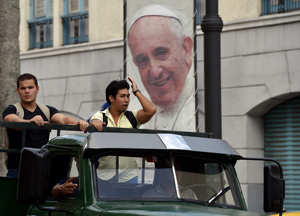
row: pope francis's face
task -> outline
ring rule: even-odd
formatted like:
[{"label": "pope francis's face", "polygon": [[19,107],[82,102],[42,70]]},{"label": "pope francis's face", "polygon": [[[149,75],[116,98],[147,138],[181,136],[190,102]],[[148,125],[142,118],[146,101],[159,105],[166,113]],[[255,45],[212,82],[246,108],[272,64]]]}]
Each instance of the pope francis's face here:
[{"label": "pope francis's face", "polygon": [[186,36],[182,39],[180,39],[171,32],[168,23],[168,18],[160,16],[147,16],[139,19],[132,26],[129,33],[129,45],[133,58],[133,63],[137,66],[143,83],[150,96],[153,103],[158,106],[164,108],[172,106],[176,101],[180,95],[183,89],[187,75],[190,69],[192,62],[192,49],[193,43],[190,37]]}]

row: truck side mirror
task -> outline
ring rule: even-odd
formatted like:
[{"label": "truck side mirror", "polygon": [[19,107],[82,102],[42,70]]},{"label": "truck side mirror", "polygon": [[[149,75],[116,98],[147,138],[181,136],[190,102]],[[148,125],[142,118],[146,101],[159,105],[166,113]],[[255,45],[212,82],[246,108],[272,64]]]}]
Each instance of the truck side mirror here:
[{"label": "truck side mirror", "polygon": [[279,212],[282,210],[283,206],[283,201],[285,197],[285,180],[280,177],[280,170],[278,166],[274,165],[265,165],[264,168],[264,211],[267,212]]},{"label": "truck side mirror", "polygon": [[23,148],[21,155],[19,171],[18,185],[17,198],[18,201],[24,203],[35,204],[37,200],[39,204],[43,204],[45,202],[47,190],[49,171],[50,154],[49,150],[45,149]]}]

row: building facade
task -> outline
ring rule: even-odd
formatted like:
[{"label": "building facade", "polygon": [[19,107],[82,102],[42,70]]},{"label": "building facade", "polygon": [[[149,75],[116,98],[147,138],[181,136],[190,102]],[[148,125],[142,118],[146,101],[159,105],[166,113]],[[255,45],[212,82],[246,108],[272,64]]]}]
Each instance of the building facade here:
[{"label": "building facade", "polygon": [[[283,161],[286,183],[286,197],[285,208],[289,211],[300,210],[300,176],[300,162],[299,157],[300,141],[300,103],[299,99],[300,93],[300,0],[221,0],[219,4],[219,13],[224,23],[223,30],[221,34],[222,118],[223,139],[227,141],[244,157],[271,157]],[[61,111],[78,119],[85,119],[105,102],[104,89],[111,80],[123,77],[123,0],[20,0],[21,21],[20,26],[20,45],[21,73],[31,73],[37,76],[40,87],[38,103],[53,105]],[[237,166],[238,175],[250,211],[263,212],[263,162],[240,162]],[[197,0],[198,15],[197,38],[197,54],[198,80],[200,92],[198,100],[200,109],[200,131],[205,131],[204,120],[203,34],[200,26],[201,18],[204,14],[204,1]]]}]

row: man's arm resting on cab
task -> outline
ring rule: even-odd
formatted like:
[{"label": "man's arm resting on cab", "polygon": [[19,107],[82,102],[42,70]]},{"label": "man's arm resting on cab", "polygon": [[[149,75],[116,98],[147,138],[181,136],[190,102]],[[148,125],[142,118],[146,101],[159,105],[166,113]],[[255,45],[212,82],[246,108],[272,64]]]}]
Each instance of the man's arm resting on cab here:
[{"label": "man's arm resting on cab", "polygon": [[85,120],[81,120],[77,121],[77,120],[69,116],[66,116],[60,113],[57,113],[53,115],[51,119],[51,123],[65,124],[74,125],[78,125],[80,126],[80,130],[85,131],[86,129],[89,125]]},{"label": "man's arm resting on cab", "polygon": [[28,123],[31,121],[27,119],[23,119],[18,116],[19,115],[14,114],[11,114],[7,115],[4,119],[4,121],[13,122],[24,122]]},{"label": "man's arm resting on cab", "polygon": [[[46,123],[40,115],[37,115],[33,117],[34,118],[27,120],[29,119],[23,119],[18,116],[19,115],[13,114],[11,114],[7,115],[4,119],[4,121],[11,122],[18,122],[29,123],[33,122],[34,123],[38,126],[43,126],[45,122]],[[13,128],[17,130],[22,130],[22,128]]]}]

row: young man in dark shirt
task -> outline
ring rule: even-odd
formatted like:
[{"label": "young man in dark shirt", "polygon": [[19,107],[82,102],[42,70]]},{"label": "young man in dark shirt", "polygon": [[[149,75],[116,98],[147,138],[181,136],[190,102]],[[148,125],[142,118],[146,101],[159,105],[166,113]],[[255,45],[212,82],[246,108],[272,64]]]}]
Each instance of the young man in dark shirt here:
[{"label": "young man in dark shirt", "polygon": [[[39,106],[36,102],[37,93],[39,92],[39,88],[36,77],[34,75],[26,73],[19,76],[17,80],[17,92],[20,97],[20,104],[23,110],[24,115],[20,117],[17,109],[15,105],[10,105],[3,110],[2,116],[4,121],[15,122],[23,122],[34,123],[38,126],[42,126],[46,123],[70,124],[75,125],[79,125],[81,130],[84,132],[89,125],[86,121],[82,120],[78,121],[71,117],[62,114],[55,108],[50,106],[46,106],[46,109],[48,108],[50,115],[48,118],[41,107],[45,107],[43,104]],[[39,148],[48,142],[50,130],[39,130],[31,129],[26,131],[26,141],[25,146],[28,147]],[[9,149],[21,149],[22,145],[22,129],[14,128],[7,128],[7,133],[9,141]],[[20,154],[12,153],[8,153],[7,164],[8,174],[7,172],[7,177],[18,177],[18,173],[20,158]]]}]

